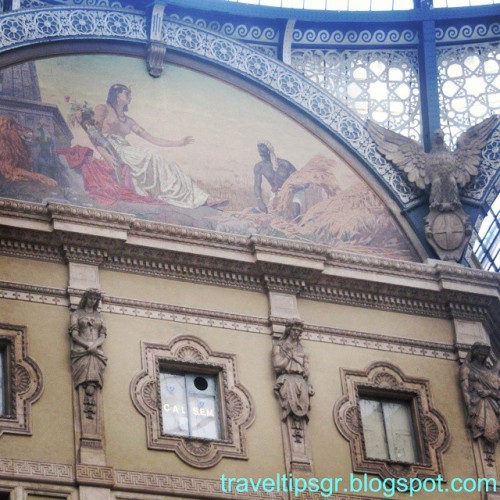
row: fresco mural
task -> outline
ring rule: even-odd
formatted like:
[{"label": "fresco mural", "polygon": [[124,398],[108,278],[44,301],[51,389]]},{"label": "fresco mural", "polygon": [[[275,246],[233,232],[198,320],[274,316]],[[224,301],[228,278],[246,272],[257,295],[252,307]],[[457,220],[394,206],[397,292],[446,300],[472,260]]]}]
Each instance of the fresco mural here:
[{"label": "fresco mural", "polygon": [[240,234],[260,234],[328,245],[333,248],[408,260],[418,260],[413,248],[379,198],[345,161],[299,124],[278,110],[249,94],[217,79],[171,64],[157,80],[147,76],[142,59],[112,56],[66,56],[23,63],[0,71],[0,196],[42,203],[51,200],[134,214],[138,217],[160,222]]}]

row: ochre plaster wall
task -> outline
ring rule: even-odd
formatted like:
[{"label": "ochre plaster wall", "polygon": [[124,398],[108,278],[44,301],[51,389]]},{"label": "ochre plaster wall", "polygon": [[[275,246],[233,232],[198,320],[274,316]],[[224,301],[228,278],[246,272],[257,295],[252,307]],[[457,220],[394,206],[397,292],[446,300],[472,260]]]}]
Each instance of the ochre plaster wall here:
[{"label": "ochre plaster wall", "polygon": [[[274,378],[270,357],[271,347],[271,337],[266,335],[179,324],[170,322],[106,314],[108,337],[104,347],[109,360],[105,376],[104,398],[105,406],[105,420],[108,463],[116,468],[218,479],[223,474],[231,476],[265,476],[284,470],[284,463],[281,439],[279,408],[273,394]],[[170,452],[149,450],[146,447],[146,421],[134,407],[130,397],[130,383],[133,377],[141,371],[141,341],[166,344],[177,335],[193,335],[206,342],[213,351],[237,354],[237,368],[240,382],[250,393],[255,403],[256,415],[254,423],[247,431],[249,461],[224,459],[216,466],[207,470],[191,468]]]},{"label": "ochre plaster wall", "polygon": [[165,304],[182,306],[264,318],[268,317],[268,302],[265,294],[261,293],[207,285],[200,283],[193,283],[112,271],[102,270],[100,276],[102,289],[107,295],[144,301],[150,301]]},{"label": "ochre plaster wall", "polygon": [[[336,428],[333,418],[333,406],[343,395],[342,391],[340,369],[359,370],[363,371],[371,364],[379,361],[390,363],[401,369],[406,376],[429,379],[434,408],[438,410],[447,422],[451,437],[450,446],[443,455],[444,475],[448,481],[455,477],[476,477],[471,441],[465,427],[464,408],[458,380],[458,362],[420,356],[416,356],[308,341],[303,344],[310,354],[311,375],[310,379],[315,391],[310,416],[310,425],[315,473],[319,477],[341,477],[347,480],[352,469],[349,445]],[[478,498],[478,495],[466,496],[462,498]],[[428,494],[421,497],[429,499]],[[458,494],[453,497],[460,498]]]},{"label": "ochre plaster wall", "polygon": [[47,262],[4,256],[0,255],[0,281],[8,281],[61,289],[66,288],[68,284],[68,269],[66,265],[52,262]]},{"label": "ochre plaster wall", "polygon": [[0,300],[0,322],[13,325],[25,326],[27,330],[29,356],[37,363],[42,373],[44,390],[39,400],[32,405],[32,436],[27,436],[4,434],[0,439],[0,457],[5,457],[39,461],[70,464],[74,462],[73,422],[72,411],[72,387],[69,356],[69,338],[67,332],[69,318],[68,311],[65,307],[8,300]]},{"label": "ochre plaster wall", "polygon": [[340,304],[327,303],[303,299],[298,299],[298,306],[301,317],[307,324],[389,336],[450,344],[453,344],[453,327],[451,320],[416,315],[349,306]]},{"label": "ochre plaster wall", "polygon": [[[109,333],[104,348],[108,361],[103,388],[107,463],[114,468],[219,480],[221,474],[232,477],[271,477],[285,470],[279,407],[273,392],[275,380],[270,358],[272,346],[271,335],[245,332],[107,313],[103,313]],[[223,459],[217,466],[206,470],[193,468],[184,463],[172,452],[148,450],[146,446],[146,422],[133,405],[130,395],[130,381],[142,370],[140,341],[166,344],[177,335],[192,335],[206,342],[213,351],[236,354],[239,380],[251,394],[255,405],[255,422],[246,432],[248,460]],[[342,438],[333,421],[332,412],[334,404],[342,397],[340,368],[364,370],[373,362],[384,361],[395,365],[408,376],[430,379],[434,407],[445,416],[451,435],[451,445],[443,456],[445,477],[476,477],[470,439],[465,427],[464,409],[458,381],[458,364],[454,361],[310,341],[302,341],[310,355],[311,381],[315,389],[310,416],[310,432],[316,477],[349,477],[352,468],[348,442]],[[74,463],[72,405],[72,391],[67,330],[69,311],[64,307],[8,300],[0,300],[0,322],[27,327],[30,355],[40,366],[44,379],[45,390],[38,402],[33,405],[33,437],[4,435],[0,440],[0,456],[60,463]],[[265,318],[269,314],[266,294],[109,271],[100,271],[100,280],[105,295]],[[446,320],[298,299],[299,311],[306,323],[371,333],[452,344],[452,325]],[[2,279],[62,288],[66,286],[67,275],[65,266],[55,264],[13,259],[0,258]],[[459,498],[480,498],[476,495],[464,495]]]}]

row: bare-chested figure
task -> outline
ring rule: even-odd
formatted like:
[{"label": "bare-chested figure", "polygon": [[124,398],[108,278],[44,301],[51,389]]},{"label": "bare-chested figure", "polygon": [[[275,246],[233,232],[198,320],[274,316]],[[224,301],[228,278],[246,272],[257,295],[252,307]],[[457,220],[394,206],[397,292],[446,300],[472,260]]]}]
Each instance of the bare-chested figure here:
[{"label": "bare-chested figure", "polygon": [[106,104],[98,105],[95,109],[95,122],[106,142],[96,147],[105,160],[111,164],[116,170],[122,164],[126,164],[130,169],[134,188],[138,194],[145,196],[153,196],[175,206],[185,208],[196,208],[204,205],[213,206],[220,205],[222,200],[210,196],[195,184],[191,178],[187,175],[174,163],[170,163],[159,153],[152,148],[131,146],[125,138],[132,132],[157,147],[184,147],[194,142],[193,137],[187,136],[179,140],[172,140],[160,138],[153,136],[142,127],[132,118],[126,114],[131,100],[131,91],[127,86],[120,84],[115,84],[110,87]]},{"label": "bare-chested figure", "polygon": [[[254,166],[254,191],[257,201],[259,210],[268,213],[268,208],[263,199],[262,190],[262,179],[263,177],[269,182],[272,192],[271,201],[275,195],[281,188],[290,175],[296,172],[296,168],[287,160],[276,157],[273,146],[267,142],[260,142],[257,147],[262,160]],[[297,217],[300,213],[300,203],[294,199],[293,206],[294,217]]]}]

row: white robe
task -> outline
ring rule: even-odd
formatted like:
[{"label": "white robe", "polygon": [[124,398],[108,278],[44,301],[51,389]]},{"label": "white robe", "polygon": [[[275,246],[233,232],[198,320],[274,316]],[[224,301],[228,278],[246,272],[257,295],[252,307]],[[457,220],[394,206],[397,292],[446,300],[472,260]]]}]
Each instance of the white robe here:
[{"label": "white robe", "polygon": [[197,186],[189,176],[182,172],[177,164],[168,162],[162,155],[153,149],[142,147],[131,146],[123,136],[111,135],[108,139],[124,163],[129,166],[135,191],[139,194],[145,196],[153,196],[177,207],[186,208],[196,208],[205,204],[210,196]]}]

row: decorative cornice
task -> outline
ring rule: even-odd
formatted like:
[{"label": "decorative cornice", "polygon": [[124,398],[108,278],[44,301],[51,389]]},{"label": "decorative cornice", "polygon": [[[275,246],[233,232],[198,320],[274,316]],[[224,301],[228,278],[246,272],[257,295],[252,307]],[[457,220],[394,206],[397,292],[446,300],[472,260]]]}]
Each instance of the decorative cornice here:
[{"label": "decorative cornice", "polygon": [[199,309],[149,302],[126,299],[114,297],[106,297],[102,307],[102,311],[119,314],[185,323],[211,327],[265,334],[270,334],[270,328],[267,319]]},{"label": "decorative cornice", "polygon": [[[0,199],[0,211],[5,208],[0,245],[0,253],[43,260],[82,262],[113,270],[261,292],[272,290],[296,295],[300,298],[434,317],[474,319],[487,322],[493,332],[500,319],[500,275],[439,261],[415,263],[333,250],[326,246],[263,236],[244,236],[170,225],[136,219],[132,215],[54,203],[45,206]],[[41,294],[54,295],[49,291],[34,291]],[[35,227],[29,222],[36,219]]]},{"label": "decorative cornice", "polygon": [[0,254],[18,257],[25,257],[48,261],[58,262],[62,262],[63,260],[60,248],[56,246],[26,241],[21,241],[5,238],[0,238]]},{"label": "decorative cornice", "polygon": [[416,340],[402,337],[393,337],[385,335],[360,332],[308,324],[304,326],[304,333],[301,335],[304,340],[356,347],[361,348],[406,354],[455,361],[459,358],[454,346],[448,345],[436,342]]},{"label": "decorative cornice", "polygon": [[[220,480],[213,480],[182,476],[176,476],[168,474],[159,474],[127,471],[125,470],[115,470],[115,488],[120,490],[153,493],[169,494],[198,499],[215,499],[228,500],[228,493],[222,493]],[[260,491],[256,493],[250,492],[243,494],[232,492],[230,498],[259,499],[273,499],[280,500],[284,497],[277,493],[271,494]]]},{"label": "decorative cornice", "polygon": [[262,279],[258,276],[236,271],[228,268],[224,270],[221,266],[210,268],[206,262],[205,265],[195,265],[190,262],[180,263],[173,263],[161,258],[161,254],[155,257],[145,256],[140,252],[134,252],[134,255],[126,256],[111,255],[102,263],[102,268],[113,270],[163,278],[170,278],[184,281],[188,281],[208,284],[213,285],[226,286],[255,291],[263,291]]},{"label": "decorative cornice", "polygon": [[68,307],[69,301],[65,290],[19,283],[0,281],[0,298],[7,299],[24,301],[59,306]]},{"label": "decorative cornice", "polygon": [[[121,315],[168,321],[180,323],[267,335],[271,335],[271,323],[284,323],[283,318],[261,318],[152,302],[127,299],[105,295],[103,299],[102,312]],[[369,349],[450,360],[457,360],[457,355],[454,347],[436,342],[416,340],[402,337],[397,337],[322,326],[313,324],[305,324],[303,338],[309,341],[331,343]],[[83,290],[61,290],[16,283],[0,282],[0,298],[27,301],[68,307],[69,303],[67,293],[79,297]],[[462,318],[477,320],[477,316],[466,316],[462,314]],[[459,304],[453,309],[461,309]]]},{"label": "decorative cornice", "polygon": [[103,250],[72,245],[66,245],[66,243],[63,247],[63,251],[67,261],[70,262],[77,262],[89,264],[94,265],[100,265],[108,255],[107,251]]}]

